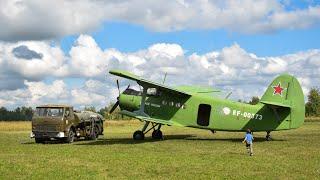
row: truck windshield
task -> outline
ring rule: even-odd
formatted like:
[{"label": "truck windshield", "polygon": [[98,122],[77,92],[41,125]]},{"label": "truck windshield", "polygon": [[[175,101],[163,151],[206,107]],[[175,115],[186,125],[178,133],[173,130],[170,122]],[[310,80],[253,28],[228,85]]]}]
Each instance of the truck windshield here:
[{"label": "truck windshield", "polygon": [[42,116],[57,117],[63,116],[63,108],[36,108],[36,113],[38,116]]}]

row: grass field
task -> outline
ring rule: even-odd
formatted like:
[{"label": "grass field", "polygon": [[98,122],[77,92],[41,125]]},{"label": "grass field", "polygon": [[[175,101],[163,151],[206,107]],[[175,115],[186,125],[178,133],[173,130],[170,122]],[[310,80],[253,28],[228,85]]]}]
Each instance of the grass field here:
[{"label": "grass field", "polygon": [[153,141],[148,134],[146,141],[134,142],[131,134],[143,124],[136,121],[107,122],[104,136],[95,141],[79,141],[72,144],[60,144],[56,143],[44,144],[35,144],[33,139],[29,139],[30,127],[30,122],[0,122],[0,179],[57,179],[68,178],[127,179],[209,179],[217,178],[249,179],[320,179],[320,121],[314,119],[306,122],[300,129],[272,133],[274,140],[269,142],[264,140],[265,133],[255,133],[254,156],[248,156],[242,143],[243,133],[221,132],[213,134],[209,131],[188,128],[162,127],[166,139],[162,141]]}]

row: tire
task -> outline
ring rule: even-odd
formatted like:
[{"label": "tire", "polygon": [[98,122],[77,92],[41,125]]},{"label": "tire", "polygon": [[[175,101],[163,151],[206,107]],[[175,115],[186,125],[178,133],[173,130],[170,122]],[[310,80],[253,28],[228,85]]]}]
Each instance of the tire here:
[{"label": "tire", "polygon": [[270,135],[268,136],[267,134],[266,139],[266,141],[271,141],[272,139]]},{"label": "tire", "polygon": [[94,129],[95,135],[95,139],[98,139],[100,132],[100,128],[97,126],[96,125]]},{"label": "tire", "polygon": [[152,138],[155,139],[159,140],[163,139],[163,135],[161,130],[154,130],[152,133]]},{"label": "tire", "polygon": [[95,126],[98,128],[98,135],[102,135],[103,130],[102,126],[103,125],[99,123],[99,124]]},{"label": "tire", "polygon": [[89,135],[88,139],[91,140],[96,140],[99,136],[99,127],[97,126],[94,127],[94,132]]},{"label": "tire", "polygon": [[138,130],[134,132],[133,137],[134,140],[144,140],[145,137],[143,132],[139,130]]},{"label": "tire", "polygon": [[75,138],[75,133],[71,127],[68,133],[68,135],[65,139],[65,143],[73,143]]}]

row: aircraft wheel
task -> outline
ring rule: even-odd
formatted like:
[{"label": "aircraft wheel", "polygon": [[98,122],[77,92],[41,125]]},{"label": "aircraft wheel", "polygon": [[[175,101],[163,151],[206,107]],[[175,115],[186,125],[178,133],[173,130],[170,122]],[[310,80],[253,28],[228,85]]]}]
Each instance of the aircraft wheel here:
[{"label": "aircraft wheel", "polygon": [[272,140],[271,137],[270,133],[272,132],[268,131],[267,130],[266,141],[271,141]]},{"label": "aircraft wheel", "polygon": [[266,138],[267,141],[271,141],[272,140],[270,135],[267,135]]},{"label": "aircraft wheel", "polygon": [[154,130],[152,133],[152,138],[155,139],[163,139],[163,135],[161,130]]},{"label": "aircraft wheel", "polygon": [[134,132],[133,137],[134,140],[144,140],[145,137],[143,132],[139,130],[138,130]]}]

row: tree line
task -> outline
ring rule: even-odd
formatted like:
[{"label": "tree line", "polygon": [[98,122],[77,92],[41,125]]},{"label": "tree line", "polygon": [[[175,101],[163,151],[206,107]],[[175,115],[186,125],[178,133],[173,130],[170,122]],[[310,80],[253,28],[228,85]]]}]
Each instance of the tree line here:
[{"label": "tree line", "polygon": [[30,121],[32,119],[33,113],[33,109],[30,107],[26,107],[22,106],[24,107],[18,107],[14,110],[11,111],[5,108],[6,107],[1,107],[0,110],[0,121]]},{"label": "tree line", "polygon": [[[22,106],[24,107],[17,107],[17,108],[13,110],[9,110],[4,107],[0,107],[0,121],[30,121],[32,118],[34,111],[31,107],[26,107]],[[305,113],[306,117],[320,117],[320,89],[318,88],[312,88],[309,92],[308,97],[307,95],[308,100],[306,104],[305,105]],[[102,115],[105,119],[110,120],[127,120],[132,118],[125,116],[124,116],[118,113],[121,110],[118,108],[111,114],[109,114],[110,109],[112,108],[113,104],[109,104],[109,105],[102,108],[98,110],[93,106],[89,106],[84,108],[84,110],[96,112]],[[247,102],[239,100],[239,102],[242,102],[254,105],[258,103],[259,103],[259,97],[253,96],[249,102]]]}]

